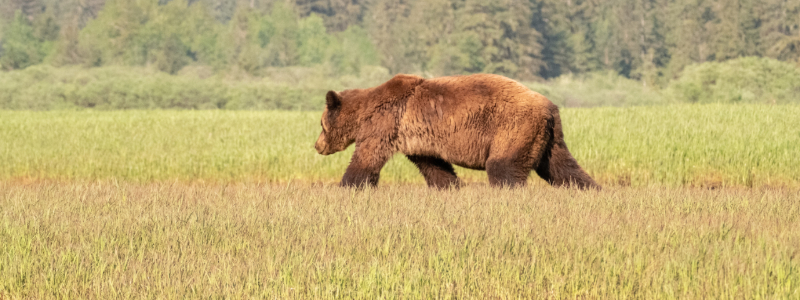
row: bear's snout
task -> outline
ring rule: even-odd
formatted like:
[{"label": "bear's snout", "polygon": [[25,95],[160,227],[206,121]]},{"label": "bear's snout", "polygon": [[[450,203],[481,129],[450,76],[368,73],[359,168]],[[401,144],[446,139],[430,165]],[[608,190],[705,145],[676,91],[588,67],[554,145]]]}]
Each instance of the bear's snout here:
[{"label": "bear's snout", "polygon": [[326,152],[327,148],[327,144],[324,139],[324,136],[321,134],[315,144],[315,148],[318,153],[322,155],[326,155],[331,154]]}]

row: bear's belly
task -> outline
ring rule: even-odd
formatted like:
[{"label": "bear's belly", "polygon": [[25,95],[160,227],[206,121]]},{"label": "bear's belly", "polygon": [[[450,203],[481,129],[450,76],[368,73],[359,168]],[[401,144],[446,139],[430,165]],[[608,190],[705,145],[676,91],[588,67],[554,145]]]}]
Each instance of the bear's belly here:
[{"label": "bear's belly", "polygon": [[460,139],[454,138],[441,141],[432,141],[428,139],[417,137],[407,137],[400,143],[398,151],[407,155],[411,155],[433,157],[439,158],[447,162],[461,167],[478,170],[485,170],[485,163],[488,158],[488,153],[489,147],[477,139]]}]

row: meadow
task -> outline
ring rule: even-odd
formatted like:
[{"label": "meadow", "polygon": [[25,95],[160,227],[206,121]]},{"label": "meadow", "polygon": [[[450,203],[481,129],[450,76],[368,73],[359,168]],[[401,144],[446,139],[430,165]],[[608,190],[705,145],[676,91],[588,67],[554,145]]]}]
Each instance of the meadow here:
[{"label": "meadow", "polygon": [[743,189],[607,188],[600,192],[543,187],[509,190],[473,185],[454,191],[434,191],[419,185],[391,185],[360,192],[336,187],[293,184],[74,183],[5,183],[0,183],[0,299],[153,299],[220,298],[303,299],[488,299],[676,299],[797,299],[800,292],[800,193],[783,189]]},{"label": "meadow", "polygon": [[[312,147],[320,131],[318,112],[255,111],[0,111],[0,180],[91,180],[114,179],[137,182],[167,181],[240,182],[299,182],[329,183],[338,181],[349,161],[353,149],[327,157],[318,155]],[[562,117],[568,147],[581,165],[602,184],[628,186],[681,186],[724,187],[798,186],[800,180],[800,105],[735,105],[709,104],[619,108],[562,108]],[[423,183],[422,177],[403,155],[396,155],[382,172],[382,183]],[[486,182],[485,172],[457,169],[458,174],[471,182]],[[541,181],[534,174],[530,182]]]},{"label": "meadow", "polygon": [[551,188],[533,174],[527,187],[509,190],[488,187],[485,172],[457,169],[468,184],[459,190],[430,190],[410,163],[399,154],[384,168],[379,187],[360,191],[336,187],[353,150],[329,156],[318,156],[312,146],[319,132],[319,112],[257,111],[0,111],[0,299],[235,298],[324,299],[470,298],[547,299],[800,298],[800,139],[800,105],[686,105],[650,107],[561,109],[568,146],[581,165],[605,187],[601,192]]}]

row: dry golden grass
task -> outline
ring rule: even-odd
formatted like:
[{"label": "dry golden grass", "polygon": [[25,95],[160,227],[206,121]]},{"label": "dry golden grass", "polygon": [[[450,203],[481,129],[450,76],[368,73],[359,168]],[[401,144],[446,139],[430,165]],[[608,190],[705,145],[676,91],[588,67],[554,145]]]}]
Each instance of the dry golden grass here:
[{"label": "dry golden grass", "polygon": [[419,185],[390,185],[360,192],[331,186],[240,184],[222,185],[171,183],[65,182],[2,182],[0,187],[0,299],[234,298],[303,299],[351,298],[500,298],[583,298],[606,299],[643,298],[800,298],[800,195],[796,190],[776,189],[607,188],[600,192],[559,189],[536,185],[514,190],[493,189],[477,183],[455,191],[434,191]]}]

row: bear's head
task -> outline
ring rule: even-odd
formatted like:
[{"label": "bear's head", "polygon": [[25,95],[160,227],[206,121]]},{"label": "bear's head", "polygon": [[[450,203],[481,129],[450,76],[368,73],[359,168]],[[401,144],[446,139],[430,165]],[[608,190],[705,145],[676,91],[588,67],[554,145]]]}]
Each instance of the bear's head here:
[{"label": "bear's head", "polygon": [[322,131],[315,145],[315,148],[319,154],[328,155],[342,151],[355,142],[358,125],[357,127],[358,120],[356,104],[346,99],[348,94],[353,91],[345,91],[340,94],[334,91],[329,91],[326,96],[326,107],[323,113],[321,120]]}]

